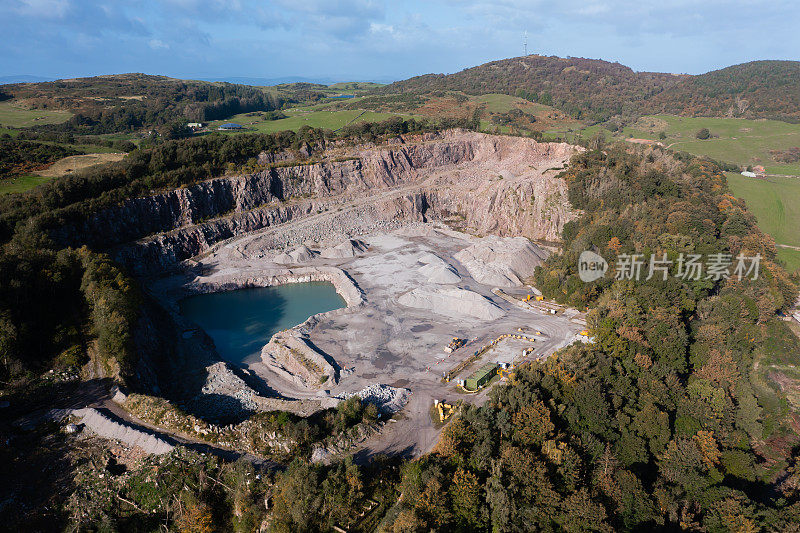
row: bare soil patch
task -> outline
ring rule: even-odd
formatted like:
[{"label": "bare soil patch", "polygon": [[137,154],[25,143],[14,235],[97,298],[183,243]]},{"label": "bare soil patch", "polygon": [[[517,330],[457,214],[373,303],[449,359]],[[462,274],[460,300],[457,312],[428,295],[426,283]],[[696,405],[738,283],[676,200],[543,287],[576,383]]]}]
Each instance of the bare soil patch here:
[{"label": "bare soil patch", "polygon": [[98,153],[94,154],[90,154],[71,156],[62,159],[54,163],[46,169],[38,171],[34,174],[44,177],[55,178],[63,176],[82,169],[98,165],[122,160],[126,154],[122,153]]}]

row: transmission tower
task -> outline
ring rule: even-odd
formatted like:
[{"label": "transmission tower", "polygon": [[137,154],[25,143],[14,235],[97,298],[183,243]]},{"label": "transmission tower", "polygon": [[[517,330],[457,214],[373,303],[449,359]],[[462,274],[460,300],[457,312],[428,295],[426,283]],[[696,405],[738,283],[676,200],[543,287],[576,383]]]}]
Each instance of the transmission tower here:
[{"label": "transmission tower", "polygon": [[528,54],[528,40],[527,31],[525,31],[524,36],[524,56],[527,56]]}]

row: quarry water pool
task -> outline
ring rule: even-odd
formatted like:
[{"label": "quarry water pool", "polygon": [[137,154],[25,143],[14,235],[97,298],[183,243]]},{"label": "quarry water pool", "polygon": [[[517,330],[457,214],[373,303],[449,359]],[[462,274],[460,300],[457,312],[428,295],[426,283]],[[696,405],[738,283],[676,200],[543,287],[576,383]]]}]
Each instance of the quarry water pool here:
[{"label": "quarry water pool", "polygon": [[194,295],[179,301],[180,310],[183,315],[203,328],[213,340],[220,355],[224,360],[238,364],[255,362],[259,360],[261,349],[276,332],[296,326],[316,314],[345,307],[346,303],[336,292],[333,284],[325,282],[310,282],[283,285],[274,287],[242,289],[224,292]]}]

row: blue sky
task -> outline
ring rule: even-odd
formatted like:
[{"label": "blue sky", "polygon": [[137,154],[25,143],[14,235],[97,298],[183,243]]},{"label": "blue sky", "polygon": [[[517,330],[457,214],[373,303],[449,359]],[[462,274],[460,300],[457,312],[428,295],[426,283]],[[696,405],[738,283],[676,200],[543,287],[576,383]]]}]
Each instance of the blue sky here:
[{"label": "blue sky", "polygon": [[493,1],[441,0],[411,1],[347,0],[1,0],[0,9],[0,76],[27,74],[50,77],[70,77],[109,73],[142,72],[186,78],[303,76],[308,78],[359,79],[398,79],[429,72],[453,72],[491,60],[522,55],[524,31],[528,32],[528,52],[550,55],[598,58],[620,62],[638,70],[697,73],[755,59],[800,59],[800,0],[501,0]]}]

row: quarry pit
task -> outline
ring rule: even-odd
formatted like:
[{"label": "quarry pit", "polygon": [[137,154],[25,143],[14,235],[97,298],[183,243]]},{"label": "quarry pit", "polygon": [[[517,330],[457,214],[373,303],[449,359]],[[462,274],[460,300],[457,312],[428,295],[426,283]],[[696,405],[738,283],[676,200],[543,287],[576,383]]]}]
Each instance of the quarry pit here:
[{"label": "quarry pit", "polygon": [[[494,290],[523,294],[536,290],[523,284],[550,252],[536,241],[556,241],[564,223],[574,216],[566,197],[566,185],[558,175],[579,148],[568,145],[466,132],[448,132],[439,135],[402,138],[384,147],[358,147],[346,153],[359,161],[338,156],[335,161],[295,169],[281,186],[284,194],[290,183],[312,191],[255,208],[238,209],[210,221],[184,225],[125,244],[115,250],[116,258],[138,272],[146,291],[168,315],[175,343],[169,360],[141,368],[142,381],[150,375],[154,395],[167,388],[185,410],[211,419],[261,411],[284,410],[304,416],[338,404],[343,398],[380,389],[385,414],[393,420],[361,444],[359,453],[366,457],[379,453],[417,455],[430,451],[439,436],[429,414],[433,400],[484,402],[488,388],[468,395],[455,384],[486,362],[514,363],[543,358],[573,341],[583,328],[574,310],[552,314],[499,297]],[[274,335],[257,361],[237,364],[222,361],[210,336],[179,313],[179,302],[189,295],[311,281],[332,283],[347,307],[310,317],[303,323]],[[244,203],[245,194],[263,194],[258,179],[274,194],[276,176],[229,178],[237,206]],[[180,192],[179,207],[187,211],[206,201],[198,191]],[[530,337],[499,344],[476,358],[475,354],[500,336],[531,331]],[[469,340],[451,354],[442,349],[455,337]]]}]

